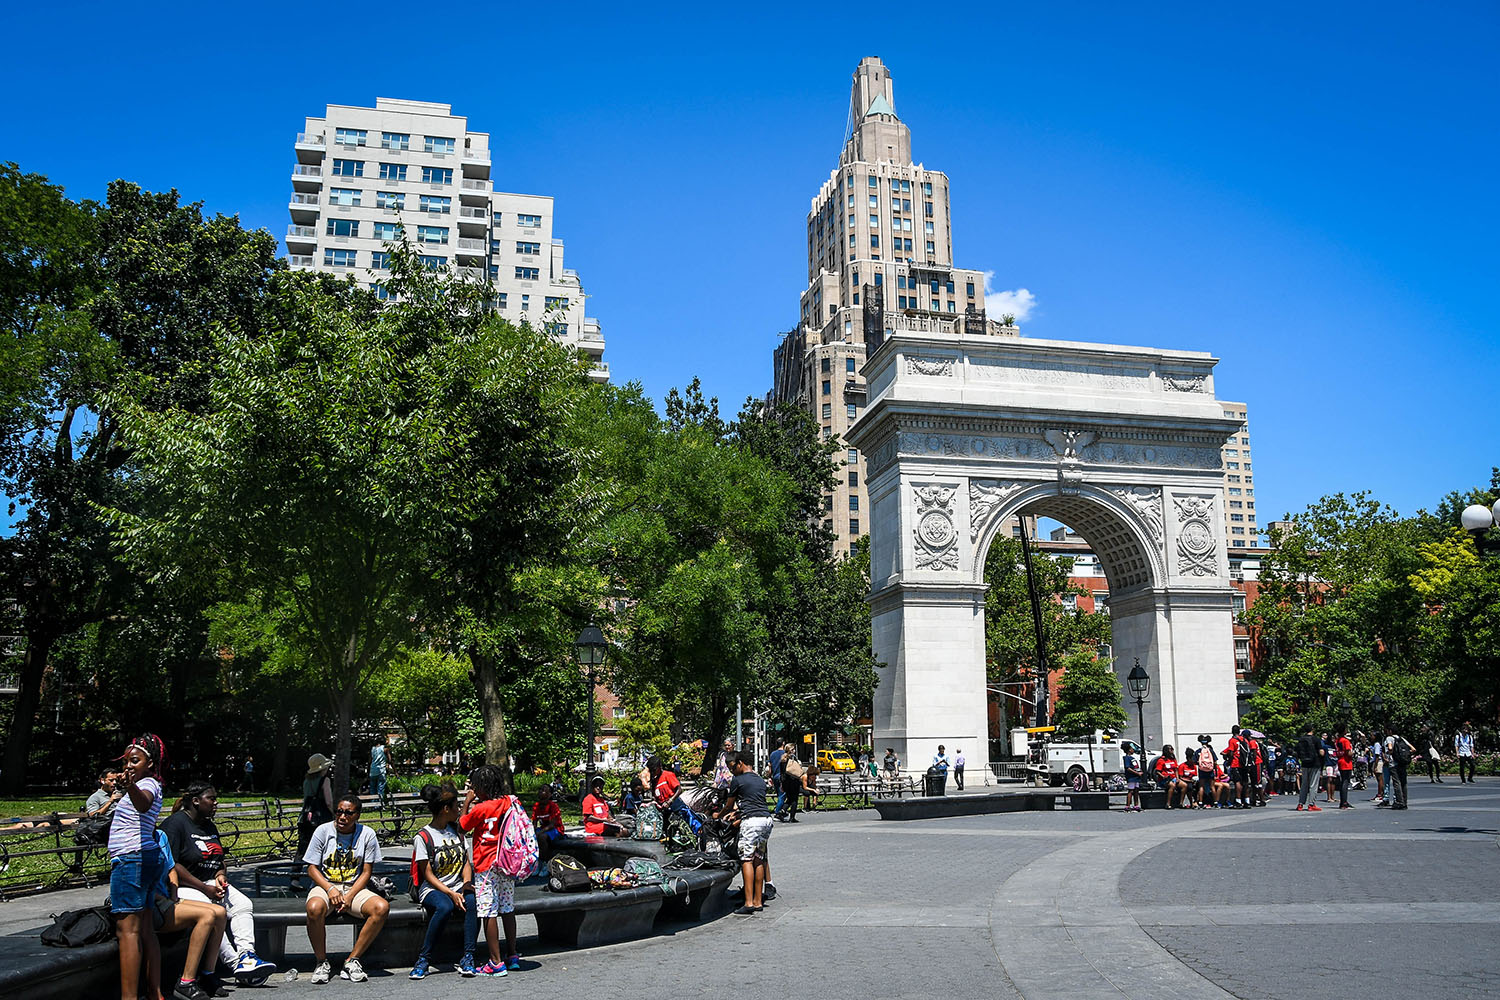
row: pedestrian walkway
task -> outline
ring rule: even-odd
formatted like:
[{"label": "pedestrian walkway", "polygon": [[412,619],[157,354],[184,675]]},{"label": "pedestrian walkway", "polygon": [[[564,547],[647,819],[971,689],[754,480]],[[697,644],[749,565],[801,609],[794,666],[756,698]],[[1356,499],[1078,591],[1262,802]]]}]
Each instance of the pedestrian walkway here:
[{"label": "pedestrian walkway", "polygon": [[[368,986],[275,982],[282,999],[358,991],[373,998],[487,997],[505,991],[534,1000],[641,996],[766,998],[834,997],[1057,1000],[1262,998],[1322,1000],[1355,992],[1364,1000],[1500,998],[1500,864],[1500,780],[1482,778],[1474,787],[1412,785],[1412,809],[1396,813],[1364,806],[1349,812],[1295,813],[1284,796],[1251,811],[1021,813],[896,824],[879,822],[868,812],[806,813],[798,826],[778,825],[772,839],[772,873],[781,895],[756,917],[729,917],[650,940],[584,951],[539,952],[528,919],[520,921],[526,967],[503,983],[460,979],[449,971],[415,984],[401,970],[372,971]],[[16,906],[51,912],[58,903],[0,903],[0,919],[12,924]],[[1310,933],[1332,944],[1312,950],[1298,946]],[[348,947],[334,932],[330,950]]]}]

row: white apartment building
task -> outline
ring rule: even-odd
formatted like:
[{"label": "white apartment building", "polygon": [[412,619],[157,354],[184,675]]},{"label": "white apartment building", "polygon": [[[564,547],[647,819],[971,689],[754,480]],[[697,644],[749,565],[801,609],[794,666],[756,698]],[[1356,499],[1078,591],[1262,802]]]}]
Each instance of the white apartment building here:
[{"label": "white apartment building", "polygon": [[1224,417],[1241,421],[1238,431],[1227,440],[1221,450],[1224,475],[1224,501],[1226,537],[1230,548],[1258,547],[1260,533],[1256,514],[1253,469],[1247,407],[1244,403],[1223,401],[1222,405]]},{"label": "white apartment building", "polygon": [[488,133],[469,131],[466,117],[452,115],[449,104],[378,98],[374,108],[328,105],[324,117],[309,117],[296,141],[286,245],[289,263],[294,267],[350,275],[382,293],[381,275],[388,267],[386,244],[405,234],[432,268],[450,268],[461,277],[490,284],[503,317],[549,328],[560,341],[583,351],[593,362],[595,379],[608,381],[603,337],[597,320],[585,315],[585,294],[577,272],[564,267],[562,241],[553,238],[553,198],[494,191]]},{"label": "white apartment building", "polygon": [[[812,200],[807,219],[807,290],[801,294],[800,321],[775,350],[772,400],[802,404],[818,419],[825,439],[840,439],[865,405],[866,387],[860,373],[868,344],[877,344],[886,332],[895,330],[1016,335],[1018,331],[985,318],[983,273],[953,266],[948,176],[912,160],[910,129],[895,115],[893,82],[880,58],[864,58],[853,75],[849,124],[839,162]],[[825,525],[836,534],[835,552],[844,552],[866,530],[863,459],[850,448],[836,490],[825,497]]]}]

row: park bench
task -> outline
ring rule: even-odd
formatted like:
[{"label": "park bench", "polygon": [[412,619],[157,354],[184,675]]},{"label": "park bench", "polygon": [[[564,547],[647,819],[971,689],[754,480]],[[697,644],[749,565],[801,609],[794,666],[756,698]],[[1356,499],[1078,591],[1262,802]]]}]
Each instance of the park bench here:
[{"label": "park bench", "polygon": [[[76,1000],[80,997],[117,995],[119,986],[118,947],[114,939],[78,948],[59,948],[43,945],[39,928],[33,932],[0,936],[0,997],[23,997],[27,1000]],[[175,981],[186,959],[187,936],[186,932],[161,936],[163,982]]]}]

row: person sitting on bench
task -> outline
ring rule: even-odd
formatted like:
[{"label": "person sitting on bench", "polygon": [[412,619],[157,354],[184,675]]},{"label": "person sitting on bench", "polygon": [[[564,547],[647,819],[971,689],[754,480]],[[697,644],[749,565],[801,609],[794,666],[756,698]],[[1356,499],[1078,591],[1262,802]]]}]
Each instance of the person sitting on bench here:
[{"label": "person sitting on bench", "polygon": [[358,796],[347,794],[336,801],[333,821],[319,826],[314,832],[302,861],[307,865],[307,874],[314,884],[306,899],[307,932],[317,963],[310,980],[314,984],[327,983],[331,977],[331,965],[327,957],[325,921],[329,913],[348,913],[364,921],[341,970],[339,978],[361,983],[368,979],[359,959],[380,933],[389,911],[387,900],[369,888],[374,863],[381,857],[375,830],[358,822],[361,806]]}]

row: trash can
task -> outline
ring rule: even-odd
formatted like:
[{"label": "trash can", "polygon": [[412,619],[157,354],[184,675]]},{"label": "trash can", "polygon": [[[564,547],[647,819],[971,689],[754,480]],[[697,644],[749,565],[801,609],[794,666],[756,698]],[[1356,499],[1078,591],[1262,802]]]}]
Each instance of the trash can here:
[{"label": "trash can", "polygon": [[930,796],[945,796],[946,771],[938,767],[934,766],[927,769],[925,776],[925,795]]}]

